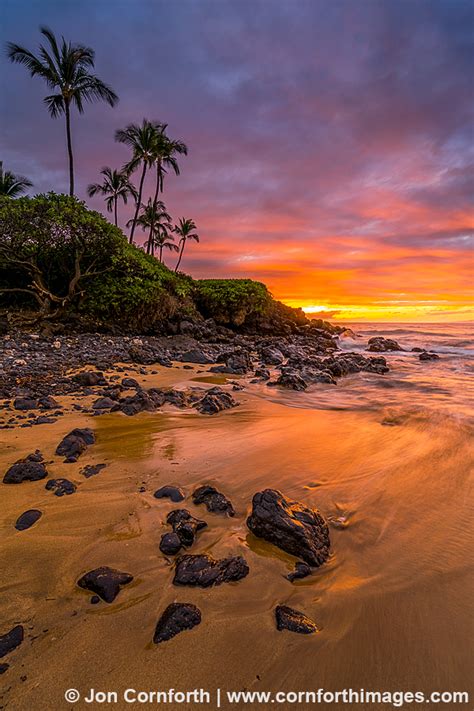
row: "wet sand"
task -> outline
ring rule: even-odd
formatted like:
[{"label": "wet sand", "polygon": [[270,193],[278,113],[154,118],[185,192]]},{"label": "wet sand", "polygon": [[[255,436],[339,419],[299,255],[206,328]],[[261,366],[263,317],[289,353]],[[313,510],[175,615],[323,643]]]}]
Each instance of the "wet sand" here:
[{"label": "wet sand", "polygon": [[[45,480],[2,487],[1,586],[0,607],[3,633],[18,623],[25,626],[25,642],[5,660],[11,667],[0,679],[4,709],[104,708],[105,704],[67,704],[62,696],[67,688],[123,691],[129,687],[146,690],[239,689],[279,691],[360,689],[422,691],[470,689],[472,597],[470,474],[472,452],[467,427],[448,419],[408,419],[399,427],[385,427],[379,411],[329,411],[291,406],[302,394],[293,392],[283,405],[258,388],[234,394],[241,406],[213,417],[177,410],[126,417],[119,413],[95,417],[68,413],[55,424],[1,432],[0,470],[39,447],[53,477],[67,477],[78,485],[75,495],[59,498],[44,489]],[[304,580],[291,583],[283,577],[293,568],[295,559],[251,535],[245,524],[253,493],[267,487],[278,488],[287,496],[319,509],[328,519],[342,518],[348,525],[342,529],[331,527],[332,555],[328,563]],[[206,590],[172,586],[172,562],[157,549],[167,513],[178,505],[152,497],[155,490],[165,484],[180,484],[189,496],[182,505],[209,524],[189,553],[209,552],[216,557],[245,555],[251,574],[242,581]],[[90,594],[75,585],[81,574],[105,564],[135,575],[112,604],[89,605]],[[195,603],[202,610],[202,624],[158,646],[151,642],[160,612],[172,601]],[[75,426],[91,426],[98,438],[76,464],[64,464],[53,453],[60,439]],[[308,614],[319,625],[321,632],[308,636],[276,631],[273,612],[276,604],[287,604]],[[231,520],[192,505],[190,493],[203,482],[214,485],[232,500],[237,513]],[[195,370],[159,369],[158,375],[137,378],[148,385],[198,385]],[[18,533],[13,526],[20,513],[39,507],[44,515],[31,529]],[[108,463],[98,475],[86,480],[78,471],[87,464]],[[132,708],[120,700],[113,708]]]}]

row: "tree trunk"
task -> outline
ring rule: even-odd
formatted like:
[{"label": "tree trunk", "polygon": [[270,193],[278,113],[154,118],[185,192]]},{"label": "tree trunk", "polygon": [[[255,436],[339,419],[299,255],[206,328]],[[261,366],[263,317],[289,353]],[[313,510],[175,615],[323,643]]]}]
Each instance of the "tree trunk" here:
[{"label": "tree trunk", "polygon": [[153,203],[153,213],[152,220],[150,226],[148,241],[147,253],[152,253],[153,233],[154,225],[154,218],[159,195],[160,178],[161,166],[161,161],[158,159],[157,166],[156,186],[155,193]]},{"label": "tree trunk", "polygon": [[74,196],[74,172],[73,155],[71,135],[70,114],[70,108],[69,103],[67,100],[65,103],[66,129],[67,137],[67,143],[69,162],[69,192],[70,196]]},{"label": "tree trunk", "polygon": [[117,209],[117,204],[118,200],[117,196],[115,196],[114,201],[114,213],[115,225],[117,228],[118,224]]},{"label": "tree trunk", "polygon": [[144,181],[145,177],[146,169],[146,163],[143,164],[143,169],[140,181],[135,213],[133,220],[129,239],[129,243],[133,245],[133,238],[137,220],[141,202]]},{"label": "tree trunk", "polygon": [[160,245],[159,258],[160,263],[162,263],[163,245]]},{"label": "tree trunk", "polygon": [[175,268],[175,273],[177,272],[182,258],[185,244],[185,240],[183,237],[181,240],[181,248],[178,261]]}]

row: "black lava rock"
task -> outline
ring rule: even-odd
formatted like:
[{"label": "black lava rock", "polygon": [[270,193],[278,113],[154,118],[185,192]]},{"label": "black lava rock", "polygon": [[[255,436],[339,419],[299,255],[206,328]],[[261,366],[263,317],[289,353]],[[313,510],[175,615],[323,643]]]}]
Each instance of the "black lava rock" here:
[{"label": "black lava rock", "polygon": [[167,498],[176,503],[182,501],[185,497],[185,493],[180,487],[176,487],[171,485],[166,485],[155,491],[154,496],[156,499]]},{"label": "black lava rock", "polygon": [[207,523],[205,521],[194,518],[187,509],[177,509],[170,512],[167,517],[167,523],[173,527],[173,531],[179,538],[183,546],[188,547],[192,545],[198,532],[199,531],[207,527]]},{"label": "black lava rock", "polygon": [[238,404],[230,393],[226,392],[219,387],[215,387],[208,390],[202,399],[201,399],[194,405],[201,414],[205,414],[212,415],[224,410],[236,407]]},{"label": "black lava rock", "polygon": [[37,522],[42,515],[41,511],[35,509],[31,509],[26,511],[19,516],[15,524],[15,528],[19,531],[25,530],[29,528]]},{"label": "black lava rock", "polygon": [[70,495],[76,492],[76,485],[72,482],[64,478],[58,478],[56,479],[50,479],[47,483],[45,487],[46,490],[52,490],[56,496],[60,497],[64,495]]},{"label": "black lava rock", "polygon": [[192,497],[194,504],[198,505],[204,503],[209,512],[218,513],[224,513],[232,517],[236,514],[233,505],[227,497],[211,486],[201,486],[193,492]]},{"label": "black lava rock", "polygon": [[421,352],[419,356],[419,360],[422,361],[430,361],[437,360],[441,357],[435,353],[429,352]]},{"label": "black lava rock", "polygon": [[97,594],[103,600],[108,603],[113,602],[119,592],[122,585],[128,584],[133,581],[133,576],[127,573],[116,570],[106,566],[103,566],[88,572],[78,580],[79,587],[89,590]]},{"label": "black lava rock", "polygon": [[75,374],[73,377],[72,380],[82,386],[88,387],[93,386],[100,386],[107,385],[107,382],[103,375],[103,373],[94,371],[86,371]]},{"label": "black lava rock", "polygon": [[318,631],[316,624],[309,618],[305,614],[283,605],[278,605],[275,610],[276,624],[279,631],[287,629],[286,630],[302,634],[310,634]]},{"label": "black lava rock", "polygon": [[382,337],[373,337],[369,339],[368,344],[367,350],[373,352],[401,351],[405,350],[395,340],[391,339],[386,339]]},{"label": "black lava rock", "polygon": [[291,582],[297,579],[302,579],[310,575],[312,571],[310,566],[304,562],[297,562],[294,570],[285,577]]},{"label": "black lava rock", "polygon": [[0,635],[0,658],[2,658],[6,655],[11,652],[15,649],[23,642],[24,636],[24,629],[22,625],[18,625],[13,628],[6,634]]},{"label": "black lava rock", "polygon": [[219,585],[225,582],[237,581],[247,576],[249,572],[249,568],[247,563],[243,557],[238,556],[217,560],[206,554],[199,555],[185,555],[180,557],[177,561],[173,583],[176,585],[183,585],[196,586],[205,588]]},{"label": "black lava rock", "polygon": [[89,478],[98,474],[101,470],[107,466],[104,462],[100,464],[92,465],[87,465],[80,470],[80,472],[85,478]]},{"label": "black lava rock", "polygon": [[157,644],[168,640],[185,630],[191,629],[201,623],[201,612],[195,605],[188,603],[171,603],[165,610],[158,621],[155,631],[153,641]]},{"label": "black lava rock", "polygon": [[262,538],[277,546],[283,550],[302,559],[311,566],[319,566],[325,562],[329,554],[330,545],[329,530],[326,522],[320,513],[316,510],[308,508],[301,504],[287,499],[280,491],[267,489],[262,492],[256,493],[253,498],[251,515],[247,518],[247,525],[254,535]]},{"label": "black lava rock", "polygon": [[65,436],[56,449],[56,454],[60,456],[65,456],[65,463],[71,463],[77,461],[80,455],[86,450],[87,446],[95,443],[95,433],[89,428],[76,428]]},{"label": "black lava rock", "polygon": [[21,411],[25,411],[38,408],[38,403],[35,399],[27,397],[17,397],[13,402],[13,408]]},{"label": "black lava rock", "polygon": [[183,545],[179,536],[174,532],[169,532],[162,535],[159,548],[162,553],[166,555],[176,555],[181,549]]},{"label": "black lava rock", "polygon": [[3,483],[8,484],[18,484],[24,481],[35,481],[43,479],[47,477],[48,473],[44,463],[41,461],[42,457],[37,449],[37,452],[23,459],[19,460],[10,467],[5,474],[3,479]]}]

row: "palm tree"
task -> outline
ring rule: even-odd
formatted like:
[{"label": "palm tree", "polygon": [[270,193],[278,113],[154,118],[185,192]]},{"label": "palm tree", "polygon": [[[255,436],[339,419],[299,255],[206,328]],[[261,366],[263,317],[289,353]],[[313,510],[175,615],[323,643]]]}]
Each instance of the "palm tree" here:
[{"label": "palm tree", "polygon": [[136,202],[136,207],[133,219],[128,222],[131,226],[129,241],[132,244],[142,199],[143,187],[147,169],[151,167],[155,161],[156,137],[156,125],[144,118],[141,125],[134,124],[130,124],[124,129],[117,130],[115,134],[115,140],[128,146],[132,151],[132,157],[128,163],[124,166],[123,171],[129,175],[142,164],[142,170]]},{"label": "palm tree", "polygon": [[119,197],[125,205],[130,195],[136,199],[137,194],[134,186],[130,181],[128,175],[122,171],[115,170],[105,166],[100,172],[104,177],[103,183],[98,183],[90,184],[87,189],[87,193],[90,198],[99,193],[104,196],[108,212],[114,212],[114,221],[116,226],[118,226],[118,220],[117,209]]},{"label": "palm tree", "polygon": [[3,162],[0,161],[0,196],[6,196],[15,198],[24,193],[27,189],[33,185],[31,181],[25,177],[13,173],[9,171],[3,171]]},{"label": "palm tree", "polygon": [[175,268],[176,273],[178,269],[183,255],[185,245],[188,240],[194,240],[199,243],[200,239],[197,233],[193,232],[196,228],[194,221],[190,219],[180,218],[179,225],[174,227],[173,231],[180,236],[179,245],[180,243],[180,252],[178,261]]},{"label": "palm tree", "polygon": [[74,103],[80,114],[84,113],[84,102],[105,101],[113,107],[119,98],[112,89],[88,70],[94,67],[95,55],[92,49],[79,44],[71,44],[62,37],[60,46],[53,32],[48,27],[40,27],[41,34],[47,39],[48,47],[40,44],[38,57],[31,52],[15,43],[8,43],[7,48],[9,57],[12,62],[22,64],[29,70],[31,76],[37,75],[43,78],[50,89],[56,92],[45,97],[44,101],[52,117],[55,118],[64,113],[66,122],[67,145],[69,160],[69,177],[70,195],[74,195],[74,166],[71,133],[71,107]]},{"label": "palm tree", "polygon": [[[175,155],[187,155],[187,147],[185,143],[179,140],[172,140],[166,134],[167,124],[163,124],[155,123],[154,126],[156,133],[155,153],[156,173],[156,184],[153,205],[156,206],[158,202],[159,192],[163,193],[164,175],[169,171],[166,169],[172,169],[176,175],[180,174],[179,166]],[[154,225],[153,220],[150,225],[149,238],[149,244],[153,242],[152,236]]]},{"label": "palm tree", "polygon": [[[171,217],[166,211],[165,205],[162,201],[158,201],[155,207],[151,198],[149,198],[147,205],[142,205],[142,211],[140,215],[137,219],[137,225],[141,226],[143,231],[152,230],[146,243],[146,253],[154,255],[154,249],[157,245],[160,249],[160,262],[162,258],[163,247],[173,250],[178,251],[178,247],[174,243],[174,238],[168,233],[172,230]],[[129,220],[127,226],[131,224],[134,220]]]},{"label": "palm tree", "polygon": [[174,242],[174,237],[168,233],[168,230],[161,225],[155,230],[155,236],[153,242],[153,246],[159,247],[159,261],[163,263],[163,249],[165,248],[171,251],[178,252],[179,248]]}]

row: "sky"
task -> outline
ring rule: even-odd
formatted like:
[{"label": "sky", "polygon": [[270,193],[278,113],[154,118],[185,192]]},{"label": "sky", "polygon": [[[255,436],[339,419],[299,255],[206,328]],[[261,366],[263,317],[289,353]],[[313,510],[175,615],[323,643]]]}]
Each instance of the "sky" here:
[{"label": "sky", "polygon": [[[12,41],[37,51],[40,24],[69,39],[95,48],[97,75],[112,86],[121,99],[115,109],[103,104],[89,105],[84,116],[73,115],[73,138],[76,161],[76,191],[81,200],[103,166],[121,167],[130,156],[125,147],[114,142],[115,130],[145,117],[167,123],[169,136],[186,142],[190,154],[180,160],[181,175],[166,178],[163,197],[171,216],[193,218],[202,242],[188,245],[181,268],[196,278],[249,277],[265,282],[275,296],[287,303],[336,320],[463,321],[474,318],[472,228],[474,186],[473,65],[474,3],[470,0],[80,0],[2,0],[0,7],[0,42]],[[36,192],[68,190],[64,120],[50,118],[42,101],[47,91],[41,79],[31,78],[23,66],[10,64],[3,51],[0,61],[1,156],[6,169],[30,177]],[[88,201],[89,206],[106,212],[101,197]],[[130,218],[131,207],[119,209],[122,226]],[[147,196],[154,190],[151,177],[146,186]],[[174,256],[164,258],[174,267]]]}]

